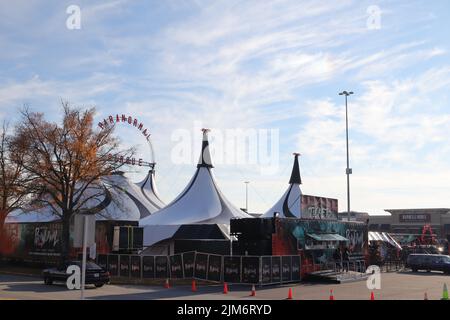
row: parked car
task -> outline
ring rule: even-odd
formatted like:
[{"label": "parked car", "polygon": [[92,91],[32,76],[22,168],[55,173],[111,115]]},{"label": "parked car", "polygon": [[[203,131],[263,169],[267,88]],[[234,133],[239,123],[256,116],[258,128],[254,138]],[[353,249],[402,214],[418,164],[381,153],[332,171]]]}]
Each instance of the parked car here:
[{"label": "parked car", "polygon": [[[43,270],[42,274],[45,284],[51,285],[55,282],[63,282],[65,283],[70,275],[66,273],[67,268],[72,265],[78,265],[81,269],[82,263],[81,261],[69,261],[62,264],[57,267]],[[105,284],[110,283],[110,274],[99,266],[93,262],[88,261],[86,264],[86,275],[85,284],[92,284],[97,287],[101,287]]]},{"label": "parked car", "polygon": [[441,271],[447,274],[450,274],[450,256],[446,255],[432,254],[410,254],[407,259],[406,267],[411,268],[415,273],[419,270],[434,271]]}]

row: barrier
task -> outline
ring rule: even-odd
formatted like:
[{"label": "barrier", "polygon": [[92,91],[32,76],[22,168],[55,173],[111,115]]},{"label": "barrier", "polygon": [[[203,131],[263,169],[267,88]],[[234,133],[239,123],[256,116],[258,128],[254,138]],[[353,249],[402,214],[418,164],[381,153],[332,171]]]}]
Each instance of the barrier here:
[{"label": "barrier", "polygon": [[97,262],[101,267],[110,272],[112,277],[130,278],[136,280],[141,279],[182,279],[203,280],[215,282],[235,283],[267,285],[301,281],[301,256],[226,256],[196,252],[187,252],[168,256],[156,256],[116,254],[98,255]]}]

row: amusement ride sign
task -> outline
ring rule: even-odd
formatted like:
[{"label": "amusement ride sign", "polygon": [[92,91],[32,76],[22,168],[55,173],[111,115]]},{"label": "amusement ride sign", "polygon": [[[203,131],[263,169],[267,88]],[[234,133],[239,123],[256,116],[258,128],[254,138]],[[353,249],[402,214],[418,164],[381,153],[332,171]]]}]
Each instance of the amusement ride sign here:
[{"label": "amusement ride sign", "polygon": [[135,166],[144,166],[153,168],[155,164],[154,157],[154,152],[153,147],[151,143],[150,137],[151,135],[148,129],[144,125],[144,124],[135,117],[129,115],[121,114],[121,115],[117,114],[114,116],[110,115],[102,121],[97,124],[102,130],[108,127],[117,123],[121,123],[126,124],[137,129],[145,138],[147,142],[150,149],[151,155],[151,162],[147,162],[140,158],[139,159],[128,157],[115,157],[111,155],[111,160],[113,161]]}]

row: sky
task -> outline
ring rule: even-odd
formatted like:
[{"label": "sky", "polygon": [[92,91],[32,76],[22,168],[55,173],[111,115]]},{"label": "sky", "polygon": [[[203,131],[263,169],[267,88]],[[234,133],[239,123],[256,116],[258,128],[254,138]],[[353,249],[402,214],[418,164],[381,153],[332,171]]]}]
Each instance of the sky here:
[{"label": "sky", "polygon": [[[213,153],[214,173],[224,194],[238,207],[245,207],[245,181],[249,181],[249,212],[266,212],[287,189],[294,152],[301,152],[300,162],[304,193],[338,199],[340,211],[346,211],[345,101],[338,93],[344,90],[355,92],[348,100],[351,180],[351,209],[377,215],[394,208],[450,208],[450,36],[450,4],[447,0],[423,1],[362,1],[358,0],[314,1],[303,0],[287,1],[209,1],[203,0],[131,1],[65,1],[1,0],[0,6],[0,118],[13,123],[24,104],[55,122],[61,118],[61,100],[82,108],[96,107],[98,122],[109,115],[124,114],[138,118],[150,130],[156,164],[157,183],[161,197],[168,203],[180,193],[193,175],[200,150],[201,127],[211,128],[211,146],[218,148]],[[234,161],[222,142],[229,141],[236,132],[256,133],[258,138],[246,161]],[[121,124],[116,132],[124,147],[137,146],[137,157],[151,159],[146,139],[134,128]],[[145,170],[133,167],[127,175],[136,182],[145,177]],[[265,170],[263,152],[270,145],[271,170]],[[181,162],[176,158],[180,149],[185,148],[185,161]],[[79,17],[71,8],[72,4],[81,10]]]}]

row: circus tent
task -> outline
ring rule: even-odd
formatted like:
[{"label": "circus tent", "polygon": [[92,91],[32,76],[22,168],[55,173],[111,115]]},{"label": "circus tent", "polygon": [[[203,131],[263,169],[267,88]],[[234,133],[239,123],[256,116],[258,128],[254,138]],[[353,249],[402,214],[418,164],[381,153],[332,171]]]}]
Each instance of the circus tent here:
[{"label": "circus tent", "polygon": [[294,162],[291,175],[289,182],[289,186],[283,195],[275,204],[275,205],[262,215],[262,217],[273,217],[275,213],[279,213],[279,217],[301,218],[301,200],[302,192],[300,186],[302,183],[300,172],[299,163],[298,157],[301,155],[294,152]]},{"label": "circus tent", "polygon": [[144,245],[150,245],[165,237],[167,238],[178,230],[178,226],[185,225],[201,224],[208,225],[221,225],[223,230],[228,229],[222,227],[229,225],[230,219],[239,218],[252,218],[252,216],[237,208],[227,199],[219,188],[213,173],[213,167],[209,148],[208,133],[209,130],[203,128],[203,137],[201,155],[197,165],[197,169],[191,180],[179,196],[165,207],[157,212],[141,220],[139,225],[144,227]]}]

